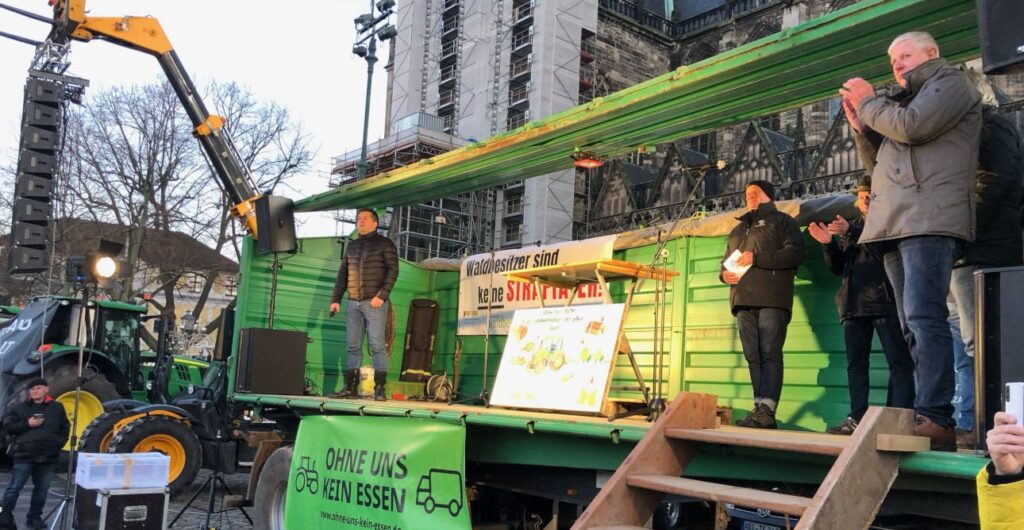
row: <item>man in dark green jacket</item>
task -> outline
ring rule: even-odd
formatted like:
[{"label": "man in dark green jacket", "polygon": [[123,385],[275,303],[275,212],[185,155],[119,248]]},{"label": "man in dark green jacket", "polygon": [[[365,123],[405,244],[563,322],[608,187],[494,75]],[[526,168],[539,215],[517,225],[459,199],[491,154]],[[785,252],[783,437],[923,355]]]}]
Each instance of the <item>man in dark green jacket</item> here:
[{"label": "man in dark green jacket", "polygon": [[11,408],[6,414],[3,421],[5,431],[12,437],[7,453],[13,459],[12,478],[3,496],[3,503],[6,509],[13,512],[21,491],[30,476],[33,480],[33,489],[26,525],[31,529],[44,528],[41,517],[51,481],[55,473],[59,454],[69,435],[70,427],[63,406],[48,395],[49,386],[44,379],[38,378],[28,383],[28,399]]},{"label": "man in dark green jacket", "polygon": [[348,359],[345,373],[346,387],[334,397],[358,397],[359,369],[362,359],[363,336],[367,336],[373,361],[375,386],[374,399],[378,401],[386,400],[385,387],[387,375],[388,359],[385,343],[385,333],[388,311],[388,299],[398,277],[398,260],[396,247],[391,240],[377,233],[378,221],[377,213],[370,209],[362,209],[357,212],[356,225],[359,237],[347,245],[338,272],[329,312],[332,316],[340,310],[340,300],[347,291],[349,298],[346,311],[346,328]]},{"label": "man in dark green jacket", "polygon": [[731,286],[730,300],[745,358],[748,364],[753,389],[754,407],[747,417],[736,422],[740,426],[756,428],[777,428],[775,414],[781,394],[783,379],[782,349],[792,311],[795,274],[805,255],[804,241],[796,221],[788,215],[777,210],[774,201],[774,187],[770,182],[757,180],[750,183],[745,190],[748,212],[738,218],[740,222],[730,233],[720,279]]}]

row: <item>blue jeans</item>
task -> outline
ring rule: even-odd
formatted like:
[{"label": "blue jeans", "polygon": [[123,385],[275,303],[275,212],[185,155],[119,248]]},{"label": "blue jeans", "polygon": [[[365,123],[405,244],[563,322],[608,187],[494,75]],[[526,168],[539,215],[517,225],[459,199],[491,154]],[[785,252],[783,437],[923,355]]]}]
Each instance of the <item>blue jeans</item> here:
[{"label": "blue jeans", "polygon": [[967,266],[953,269],[951,278],[949,307],[950,311],[949,321],[953,337],[955,382],[954,405],[957,428],[973,432],[974,426],[975,386],[974,375],[975,334],[976,309],[974,295],[974,272],[979,268],[976,266]]},{"label": "blue jeans", "polygon": [[790,315],[788,310],[776,308],[744,308],[735,310],[739,335],[752,382],[754,403],[765,403],[775,411],[779,401],[783,384],[783,345],[785,341]]},{"label": "blue jeans", "polygon": [[27,521],[41,520],[42,513],[49,491],[50,483],[55,473],[57,462],[44,463],[22,462],[14,462],[11,472],[11,480],[3,495],[3,502],[7,509],[13,512],[21,491],[31,475],[33,482],[33,491],[27,516]]},{"label": "blue jeans", "polygon": [[883,259],[887,275],[894,290],[899,318],[915,365],[916,386],[915,407],[916,413],[927,417],[941,427],[954,427],[952,400],[954,389],[953,349],[946,302],[954,257],[955,239],[943,236],[924,236],[904,239],[898,242],[896,250],[886,253]]},{"label": "blue jeans", "polygon": [[362,361],[362,347],[365,334],[369,343],[374,369],[378,371],[386,371],[388,367],[388,357],[385,344],[385,328],[388,312],[388,304],[387,300],[380,308],[372,308],[370,304],[371,299],[363,300],[353,300],[349,299],[347,305],[346,313],[347,321],[347,348],[348,354],[347,369],[351,370],[358,369]]}]

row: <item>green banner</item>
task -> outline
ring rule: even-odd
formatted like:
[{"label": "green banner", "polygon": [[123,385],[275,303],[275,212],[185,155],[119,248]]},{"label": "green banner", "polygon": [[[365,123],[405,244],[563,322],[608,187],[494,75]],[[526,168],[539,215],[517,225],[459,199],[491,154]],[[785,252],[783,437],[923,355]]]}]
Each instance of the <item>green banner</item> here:
[{"label": "green banner", "polygon": [[285,510],[285,527],[292,530],[319,529],[423,530],[469,530],[471,526],[465,492],[465,470],[464,465],[465,431],[463,426],[422,419],[342,416],[310,416],[302,419],[297,435],[289,476]]}]

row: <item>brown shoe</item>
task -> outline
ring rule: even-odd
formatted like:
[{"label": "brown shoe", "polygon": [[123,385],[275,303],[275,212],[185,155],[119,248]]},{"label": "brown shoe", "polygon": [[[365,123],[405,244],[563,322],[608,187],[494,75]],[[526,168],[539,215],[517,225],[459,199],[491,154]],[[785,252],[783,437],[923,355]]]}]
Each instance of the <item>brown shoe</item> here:
[{"label": "brown shoe", "polygon": [[752,411],[748,414],[746,418],[737,421],[736,425],[741,427],[765,429],[776,429],[777,425],[775,418],[775,412],[765,404],[761,403],[756,405]]},{"label": "brown shoe", "polygon": [[958,449],[972,450],[976,450],[977,447],[973,431],[969,430],[955,429],[956,443]]},{"label": "brown shoe", "polygon": [[941,427],[929,418],[922,415],[917,415],[914,421],[913,434],[916,436],[923,436],[931,439],[931,451],[942,451],[955,452],[957,448],[957,443],[955,430],[952,426],[948,427]]}]

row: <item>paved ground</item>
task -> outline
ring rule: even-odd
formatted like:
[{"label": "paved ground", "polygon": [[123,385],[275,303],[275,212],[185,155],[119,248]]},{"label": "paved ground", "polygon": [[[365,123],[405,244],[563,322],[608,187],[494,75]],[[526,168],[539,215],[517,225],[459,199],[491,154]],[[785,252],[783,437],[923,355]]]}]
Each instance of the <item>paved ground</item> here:
[{"label": "paved ground", "polygon": [[[172,528],[177,529],[205,529],[206,513],[208,498],[207,488],[196,499],[190,508],[186,510]],[[239,510],[233,509],[225,512],[211,514],[210,526],[222,530],[238,530],[253,528]],[[191,488],[172,500],[168,515],[168,523],[184,509],[187,502],[209,476],[209,472],[203,470]],[[49,513],[60,504],[64,494],[66,481],[64,473],[59,473],[52,484],[44,515]],[[15,517],[19,528],[24,528],[25,519],[32,490],[31,479],[22,491],[15,512]],[[248,474],[225,475],[225,480],[232,492],[239,494],[244,493],[248,482]],[[0,467],[0,488],[5,488],[10,479],[10,468],[7,464]],[[219,506],[219,500],[224,491],[218,487],[215,511]],[[65,527],[70,529],[70,517]]]}]

